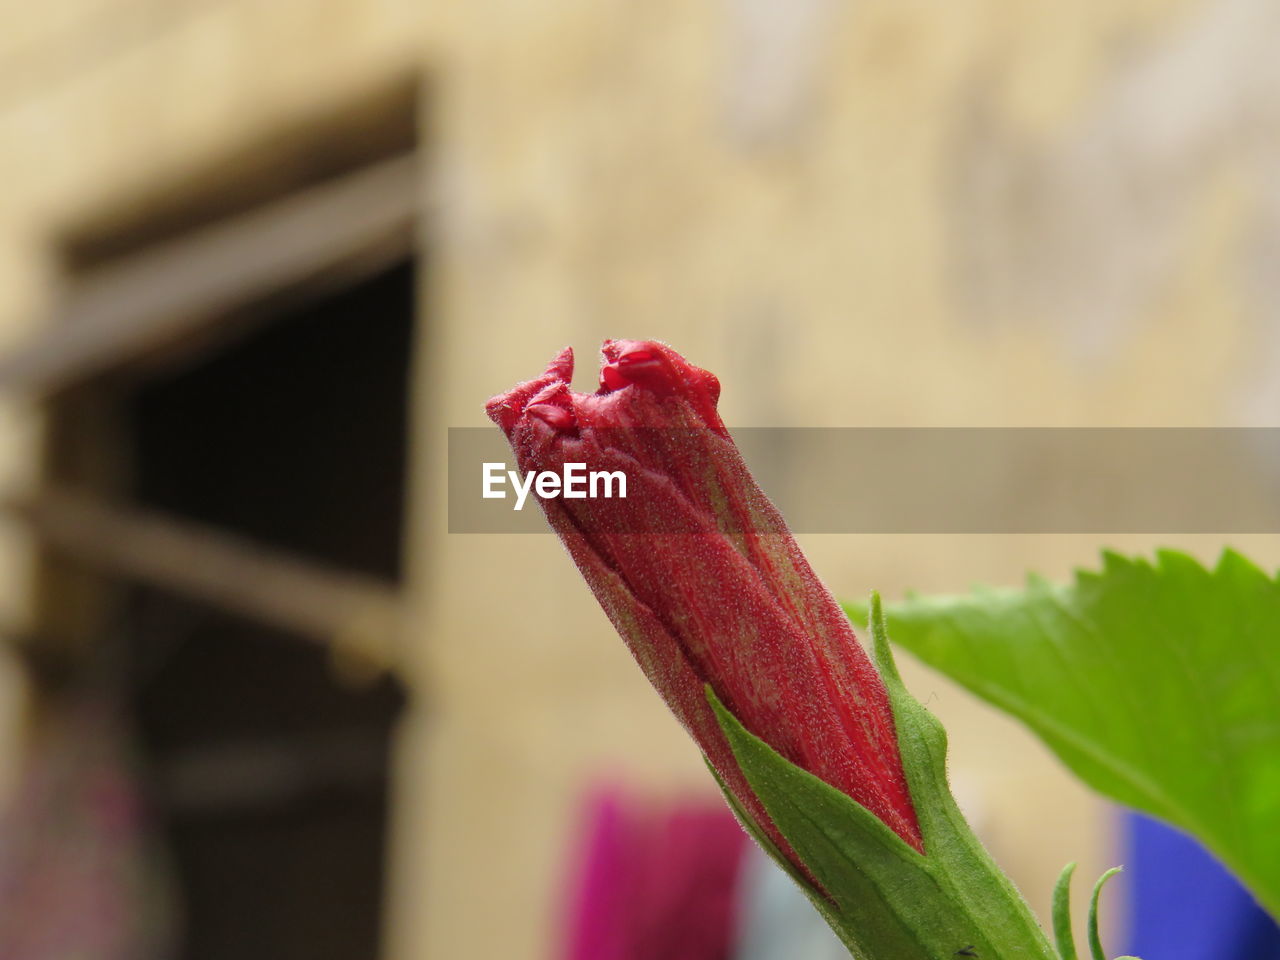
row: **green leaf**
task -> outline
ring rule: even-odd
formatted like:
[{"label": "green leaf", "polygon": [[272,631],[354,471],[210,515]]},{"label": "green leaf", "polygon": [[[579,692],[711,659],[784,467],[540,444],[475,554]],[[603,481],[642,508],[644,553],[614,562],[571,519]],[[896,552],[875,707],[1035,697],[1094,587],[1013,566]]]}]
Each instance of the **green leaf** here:
[{"label": "green leaf", "polygon": [[1033,576],[1022,590],[978,590],[967,596],[910,598],[888,611],[894,639],[926,662],[1026,723],[1088,784],[1120,802],[1154,814],[1199,837],[1249,886],[1267,909],[1280,917],[1280,753],[1280,585],[1239,554],[1228,550],[1211,571],[1183,553],[1162,550],[1153,561],[1104,553],[1102,572],[1078,572],[1073,583],[1058,587]]}]

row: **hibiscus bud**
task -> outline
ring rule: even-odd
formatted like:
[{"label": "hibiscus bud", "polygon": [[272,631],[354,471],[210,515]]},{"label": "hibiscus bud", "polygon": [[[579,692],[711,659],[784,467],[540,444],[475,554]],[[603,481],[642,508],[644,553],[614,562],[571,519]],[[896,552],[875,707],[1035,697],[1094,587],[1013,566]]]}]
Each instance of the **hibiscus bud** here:
[{"label": "hibiscus bud", "polygon": [[905,780],[887,691],[838,604],[815,575],[776,510],[753,480],[716,410],[720,383],[665,345],[647,341],[605,341],[599,391],[590,395],[571,391],[573,356],[566,348],[541,376],[489,401],[486,411],[508,436],[521,471],[562,471],[565,464],[584,464],[587,471],[623,471],[628,481],[624,497],[538,498],[550,523],[646,675],[695,740],[730,792],[777,847],[794,860],[787,844],[748,785],[704,693],[707,684],[744,727],[786,758],[865,806],[916,850],[923,852],[921,833]]}]

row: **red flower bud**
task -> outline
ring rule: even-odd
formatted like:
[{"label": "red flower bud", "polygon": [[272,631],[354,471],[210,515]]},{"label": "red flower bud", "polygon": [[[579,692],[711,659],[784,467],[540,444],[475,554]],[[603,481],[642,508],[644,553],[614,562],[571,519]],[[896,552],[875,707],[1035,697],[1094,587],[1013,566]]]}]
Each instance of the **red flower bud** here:
[{"label": "red flower bud", "polygon": [[704,694],[705,683],[746,728],[788,759],[864,805],[914,848],[923,852],[921,834],[905,781],[886,690],[839,605],[815,575],[776,510],[751,477],[716,410],[720,383],[665,345],[647,341],[605,341],[599,391],[592,395],[571,392],[572,351],[564,350],[541,376],[489,401],[486,411],[508,436],[521,471],[563,471],[565,463],[584,464],[587,471],[622,471],[627,479],[626,497],[539,498],[545,514],[646,675],[695,740],[735,797],[783,852],[791,851],[746,782]]}]

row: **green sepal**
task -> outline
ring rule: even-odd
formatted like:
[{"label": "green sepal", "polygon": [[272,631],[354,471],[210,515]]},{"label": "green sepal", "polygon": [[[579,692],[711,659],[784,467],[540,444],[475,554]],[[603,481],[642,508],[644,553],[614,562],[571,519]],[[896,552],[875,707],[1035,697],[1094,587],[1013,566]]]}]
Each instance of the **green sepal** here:
[{"label": "green sepal", "polygon": [[[802,891],[822,917],[837,934],[848,949],[856,956],[855,944],[845,941],[838,918],[833,914],[833,903],[805,877],[777,847],[763,831],[728,788],[720,774],[704,757],[705,762],[736,818],[750,836]],[[715,694],[709,693],[713,699]]]},{"label": "green sepal", "polygon": [[[904,687],[889,649],[878,596],[872,595],[872,628],[876,661],[889,693],[904,769],[921,828],[926,853],[921,855],[864,806],[788,761],[744,728],[707,687],[707,696],[749,784],[813,881],[788,862],[783,864],[858,960],[951,960],[962,957],[1057,960],[1024,900],[996,867],[969,828],[951,794],[945,775],[946,738],[940,724]],[[759,841],[763,833],[731,798],[735,812]],[[764,844],[776,861],[787,860],[771,843]]]},{"label": "green sepal", "polygon": [[1055,885],[1052,900],[1052,908],[1053,930],[1056,944],[1061,960],[1078,960],[1072,929],[1070,903],[1070,882],[1077,865],[1073,861],[1065,866]]},{"label": "green sepal", "polygon": [[887,690],[894,715],[903,767],[924,840],[927,858],[953,887],[958,900],[994,934],[1006,951],[994,955],[1022,958],[1053,957],[1053,951],[1032,911],[1009,879],[1002,872],[973,833],[952,795],[946,775],[947,736],[941,723],[908,690],[900,677],[891,649],[879,594],[871,593],[869,623],[875,661]]},{"label": "green sepal", "polygon": [[[1052,905],[1054,933],[1061,960],[1078,960],[1072,930],[1069,888],[1072,876],[1077,865],[1070,862],[1063,870],[1055,886]],[[1092,960],[1106,960],[1099,933],[1098,920],[1098,905],[1101,892],[1108,879],[1122,871],[1122,867],[1113,867],[1105,872],[1096,883],[1091,895],[1087,926],[1087,936]],[[1139,960],[1139,958],[1124,956],[1115,960]]]},{"label": "green sepal", "polygon": [[1098,905],[1101,892],[1103,887],[1110,878],[1122,871],[1122,867],[1113,867],[1105,872],[1096,883],[1092,892],[1088,917],[1087,932],[1092,960],[1106,960],[1101,943],[1098,925]]},{"label": "green sepal", "polygon": [[[865,808],[817,778],[785,760],[762,741],[750,734],[709,690],[708,695],[738,761],[765,809],[820,887],[802,879],[798,881],[854,955],[865,960],[925,960],[954,956],[958,951],[977,946],[981,956],[995,955],[980,948],[990,946],[978,926],[945,900],[931,872],[921,867],[924,859]],[[771,851],[776,859],[783,856],[776,848]]]}]

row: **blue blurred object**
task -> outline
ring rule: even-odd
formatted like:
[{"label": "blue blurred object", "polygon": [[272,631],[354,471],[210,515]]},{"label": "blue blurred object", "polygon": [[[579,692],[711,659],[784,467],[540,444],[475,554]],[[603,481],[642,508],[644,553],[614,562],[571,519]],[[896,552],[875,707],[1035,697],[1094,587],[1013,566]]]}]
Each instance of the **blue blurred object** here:
[{"label": "blue blurred object", "polygon": [[1194,839],[1149,817],[1134,813],[1125,814],[1126,872],[1129,881],[1130,899],[1129,953],[1145,960],[1280,960],[1280,928],[1225,868]]}]

